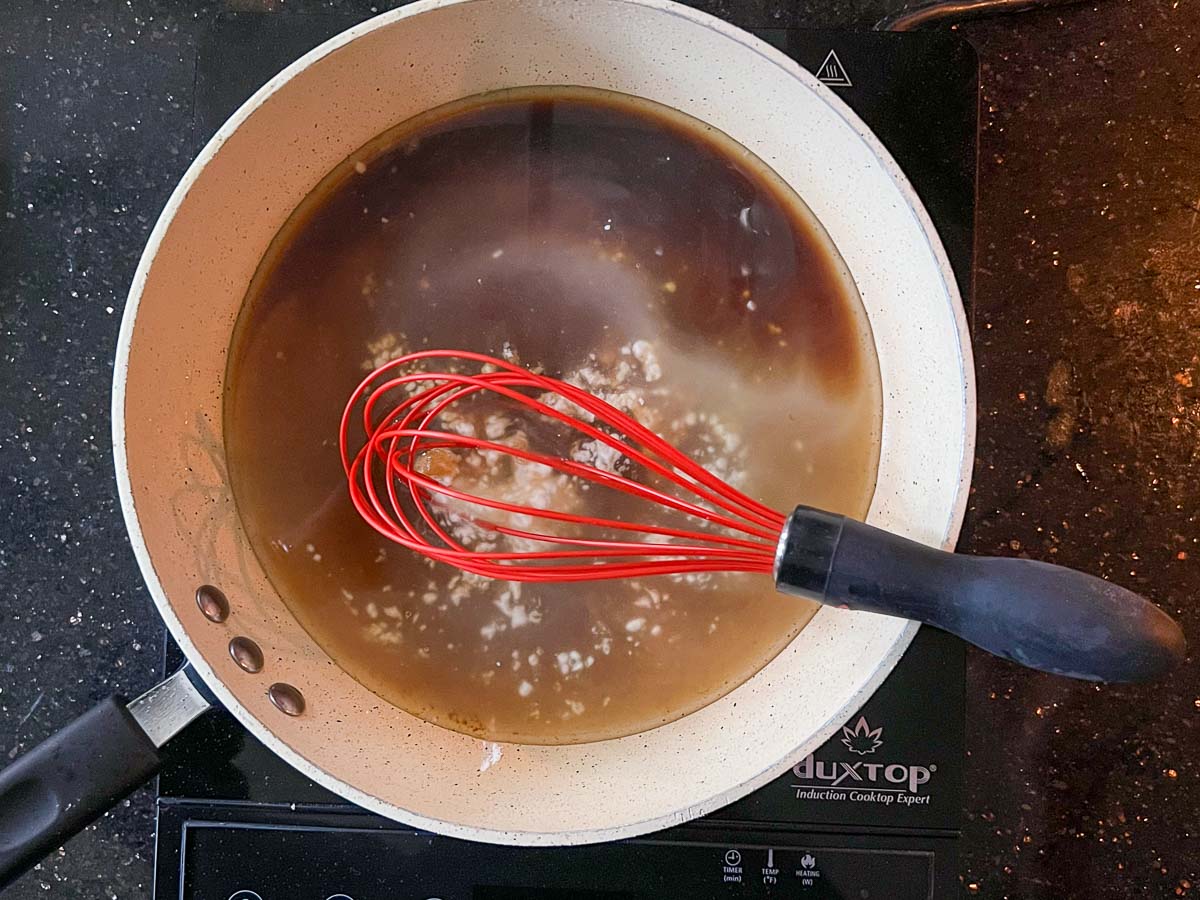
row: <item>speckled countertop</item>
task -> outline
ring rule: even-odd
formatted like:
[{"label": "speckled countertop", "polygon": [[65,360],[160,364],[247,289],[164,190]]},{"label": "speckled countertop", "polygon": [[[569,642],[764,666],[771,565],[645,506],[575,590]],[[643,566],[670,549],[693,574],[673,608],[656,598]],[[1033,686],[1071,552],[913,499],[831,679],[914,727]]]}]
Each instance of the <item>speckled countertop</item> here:
[{"label": "speckled countertop", "polygon": [[[1047,559],[1108,575],[1152,595],[1200,641],[1200,486],[1200,9],[1194,0],[1104,0],[1091,6],[998,19],[963,27],[981,54],[983,90],[976,310],[981,407],[970,550]],[[276,8],[284,2],[6,1],[0,35],[0,512],[0,765],[15,757],[108,692],[137,693],[155,680],[162,629],[141,586],[116,505],[109,432],[111,357],[127,285],[152,222],[195,149],[190,132],[195,43],[210,16],[223,9]],[[1200,675],[1194,660],[1165,684],[1139,688],[1095,687],[1042,676],[972,653],[968,678],[968,760],[963,872],[964,895],[994,898],[1108,898],[1189,896],[1200,893]],[[137,898],[149,895],[153,832],[152,793],[144,789],[13,887],[5,898]],[[705,7],[745,26],[868,24],[896,6],[884,0],[725,0]],[[288,2],[288,10],[321,4]]]}]

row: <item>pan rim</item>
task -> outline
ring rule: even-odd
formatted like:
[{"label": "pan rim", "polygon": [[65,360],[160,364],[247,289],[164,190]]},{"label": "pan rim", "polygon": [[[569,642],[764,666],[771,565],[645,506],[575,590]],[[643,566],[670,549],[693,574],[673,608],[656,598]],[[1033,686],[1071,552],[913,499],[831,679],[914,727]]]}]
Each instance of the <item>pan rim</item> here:
[{"label": "pan rim", "polygon": [[[432,818],[372,795],[312,763],[269,729],[242,704],[197,649],[170,604],[159,579],[138,519],[126,450],[125,396],[131,346],[138,309],[147,277],[165,235],[195,181],[225,142],[265,101],[301,71],[365,34],[432,10],[490,0],[423,0],[359,23],[308,52],[269,80],[227,120],[194,159],[173,191],[151,233],[136,270],[123,315],[114,365],[112,404],[113,451],[119,499],[129,539],[144,580],[159,612],[184,654],[221,702],[247,729],[285,761],[331,791],[372,812],[445,835],[494,843],[529,846],[582,844],[634,836],[684,822],[718,809],[768,783],[831,736],[846,717],[859,707],[889,675],[920,627],[915,623],[902,623],[887,653],[839,711],[786,755],[749,779],[718,792],[703,801],[666,814],[608,827],[552,832],[506,831]],[[976,421],[975,378],[969,330],[957,282],[934,226],[912,186],[884,146],[838,96],[782,52],[720,19],[666,0],[610,0],[665,13],[711,30],[762,56],[788,78],[799,80],[848,125],[874,156],[908,204],[939,270],[955,325],[961,386],[962,454],[954,502],[942,534],[942,547],[952,548],[960,530],[967,503],[974,452]]]}]

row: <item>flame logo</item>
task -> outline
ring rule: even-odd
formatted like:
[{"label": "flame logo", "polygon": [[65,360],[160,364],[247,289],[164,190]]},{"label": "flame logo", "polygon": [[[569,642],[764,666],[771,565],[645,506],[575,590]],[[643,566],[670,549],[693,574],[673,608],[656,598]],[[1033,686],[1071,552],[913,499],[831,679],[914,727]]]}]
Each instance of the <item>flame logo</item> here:
[{"label": "flame logo", "polygon": [[843,727],[842,743],[853,753],[861,755],[873,754],[882,744],[882,726],[872,730],[864,717],[860,716],[852,729],[848,726]]}]

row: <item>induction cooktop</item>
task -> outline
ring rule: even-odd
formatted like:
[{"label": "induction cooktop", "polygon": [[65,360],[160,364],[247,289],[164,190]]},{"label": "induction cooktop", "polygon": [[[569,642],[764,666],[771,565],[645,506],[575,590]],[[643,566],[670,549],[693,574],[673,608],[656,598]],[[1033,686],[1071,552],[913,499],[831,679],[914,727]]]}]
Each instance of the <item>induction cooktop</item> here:
[{"label": "induction cooktop", "polygon": [[[319,787],[278,759],[223,711],[209,713],[166,749],[168,760],[158,784],[155,900],[519,900],[766,897],[922,900],[958,895],[957,857],[964,759],[964,647],[958,640],[924,627],[885,683],[822,747],[752,795],[693,823],[636,839],[585,847],[525,849],[474,844],[422,832],[370,814]],[[918,191],[946,246],[970,314],[979,70],[971,48],[955,36],[909,33],[761,29],[754,31],[814,73],[853,108],[889,149]],[[239,104],[280,68],[361,17],[346,14],[228,13],[213,19],[199,46],[194,103],[197,150]],[[170,671],[182,662],[178,650],[165,638],[164,666]],[[662,777],[689,778],[686,767]]]}]

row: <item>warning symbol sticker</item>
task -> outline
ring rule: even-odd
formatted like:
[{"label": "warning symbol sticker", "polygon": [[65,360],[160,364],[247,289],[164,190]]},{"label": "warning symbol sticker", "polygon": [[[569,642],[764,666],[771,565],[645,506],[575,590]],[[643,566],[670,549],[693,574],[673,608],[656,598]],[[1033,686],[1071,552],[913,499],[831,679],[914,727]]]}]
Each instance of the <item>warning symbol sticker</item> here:
[{"label": "warning symbol sticker", "polygon": [[817,72],[817,78],[827,85],[837,87],[853,87],[852,83],[835,50],[831,49]]}]

